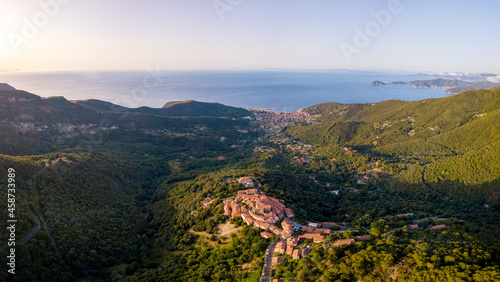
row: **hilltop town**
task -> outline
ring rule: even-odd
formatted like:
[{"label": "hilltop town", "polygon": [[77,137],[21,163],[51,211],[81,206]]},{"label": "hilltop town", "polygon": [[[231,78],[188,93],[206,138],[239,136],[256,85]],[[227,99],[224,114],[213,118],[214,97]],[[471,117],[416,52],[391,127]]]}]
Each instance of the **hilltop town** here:
[{"label": "hilltop town", "polygon": [[[300,243],[306,240],[311,240],[315,243],[320,243],[324,241],[326,235],[333,234],[340,234],[350,229],[344,227],[344,230],[333,230],[329,228],[339,226],[332,222],[314,223],[310,222],[307,226],[298,223],[293,220],[294,216],[292,209],[286,207],[284,201],[266,195],[259,188],[263,186],[254,178],[250,177],[241,177],[236,181],[250,189],[238,191],[236,196],[223,200],[224,210],[224,215],[234,218],[241,218],[247,225],[252,226],[256,229],[263,230],[260,234],[264,238],[275,238],[280,240],[276,245],[274,252],[281,254],[286,254],[296,259],[306,256],[310,253],[310,245],[306,243],[301,245]],[[342,239],[336,241],[332,246],[336,247],[347,244],[352,244],[356,241],[353,239]],[[278,264],[284,260],[284,257],[272,256],[272,265]],[[213,198],[207,198],[201,202],[205,208],[213,202]],[[357,240],[368,240],[371,236],[358,236]]]},{"label": "hilltop town", "polygon": [[[367,230],[361,232],[343,223],[338,225],[334,222],[308,222],[306,226],[293,220],[295,216],[292,209],[287,206],[284,200],[268,196],[261,190],[262,184],[253,177],[245,176],[235,180],[227,176],[226,181],[234,185],[241,184],[248,189],[238,191],[236,195],[222,200],[224,215],[234,219],[240,218],[244,223],[260,232],[261,237],[273,240],[268,249],[264,264],[263,276],[266,276],[280,264],[288,259],[296,260],[309,255],[314,248],[313,244],[320,243],[324,246],[336,248],[346,245],[351,245],[358,241],[372,240],[372,235],[366,234]],[[407,226],[407,230],[418,230],[424,228],[419,225],[428,219],[414,220]],[[200,202],[205,209],[215,201],[210,196]],[[423,224],[429,229],[433,230],[446,228],[445,224],[427,225]],[[412,213],[396,214],[397,218],[411,219],[415,214]],[[446,218],[431,218],[427,220],[440,221],[451,220]],[[398,227],[387,232],[394,232],[404,228]]]}]

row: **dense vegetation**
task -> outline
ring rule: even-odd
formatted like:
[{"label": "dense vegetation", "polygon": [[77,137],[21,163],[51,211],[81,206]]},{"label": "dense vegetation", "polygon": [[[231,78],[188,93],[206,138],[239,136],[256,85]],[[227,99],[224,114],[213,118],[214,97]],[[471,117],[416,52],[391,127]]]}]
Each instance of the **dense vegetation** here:
[{"label": "dense vegetation", "polygon": [[237,233],[233,233],[229,239],[229,242],[223,246],[216,244],[216,246],[203,247],[185,251],[180,255],[176,255],[168,256],[161,270],[154,269],[138,273],[136,278],[139,280],[145,279],[149,281],[228,281],[243,280],[258,281],[261,273],[260,269],[263,262],[262,257],[270,241],[262,239],[257,231],[247,226]]},{"label": "dense vegetation", "polygon": [[[373,104],[362,104],[346,105],[331,103],[323,104],[306,109],[312,114],[319,114],[321,122],[317,124],[300,126],[288,129],[288,133],[300,140],[322,146],[347,146],[370,158],[383,161],[387,164],[400,163],[402,159],[422,166],[428,164],[424,176],[425,181],[433,188],[444,193],[449,197],[475,200],[483,203],[496,204],[498,197],[492,196],[500,193],[498,182],[500,169],[498,159],[500,136],[499,120],[500,114],[500,87],[490,90],[480,90],[467,92],[444,99],[431,99],[414,102],[408,102],[392,100]],[[475,191],[463,190],[464,185],[476,185]]]},{"label": "dense vegetation", "polygon": [[241,117],[250,116],[251,114],[248,110],[240,108],[231,107],[217,103],[209,103],[199,102],[191,100],[185,101],[169,102],[161,108],[140,107],[138,108],[128,108],[117,105],[111,103],[98,100],[86,100],[84,101],[76,101],[76,103],[94,109],[104,111],[118,112],[122,113],[127,112],[141,113],[162,116],[183,116],[194,117],[192,116],[201,117],[203,116],[208,117]]},{"label": "dense vegetation", "polygon": [[[326,103],[305,109],[316,119],[289,127],[272,138],[262,132],[259,122],[241,118],[250,114],[245,110],[191,101],[169,103],[162,109],[130,109],[95,100],[73,103],[61,97],[46,99],[21,91],[0,91],[0,183],[6,183],[8,167],[16,168],[18,226],[17,237],[22,238],[40,224],[40,228],[26,243],[17,245],[18,271],[14,281],[70,281],[83,279],[113,281],[259,281],[266,249],[271,240],[261,238],[258,231],[223,215],[222,200],[246,188],[232,181],[242,176],[256,177],[266,194],[283,200],[286,206],[292,208],[298,222],[324,221],[345,222],[359,233],[346,232],[344,236],[373,234],[372,240],[338,248],[329,247],[335,238],[329,237],[324,244],[314,244],[312,254],[298,260],[287,260],[273,273],[274,277],[304,281],[405,280],[414,281],[441,280],[488,281],[499,279],[500,243],[500,205],[498,199],[500,191],[500,88],[487,91],[471,91],[447,98],[410,102],[392,100],[373,104],[348,104]],[[425,219],[420,226],[430,226],[433,217],[447,218],[445,230],[409,230],[406,226],[416,219]],[[0,213],[2,243],[6,242],[6,213]],[[5,259],[7,253],[3,249],[0,280],[7,279]],[[199,203],[208,196],[215,201],[206,209]],[[403,213],[413,213],[413,218],[395,216]],[[5,211],[7,203],[0,200],[0,208]],[[256,150],[257,145],[271,150]],[[225,234],[224,227],[233,230]]]},{"label": "dense vegetation", "polygon": [[353,245],[336,248],[328,246],[317,245],[313,250],[310,255],[300,260],[287,261],[281,264],[275,272],[276,277],[285,278],[285,281],[387,281],[394,279],[402,281],[495,281],[500,279],[500,270],[489,252],[488,247],[481,242],[462,232],[460,228],[453,228],[445,231],[437,230],[416,231],[402,230],[386,233],[381,236],[366,242],[359,242]]}]

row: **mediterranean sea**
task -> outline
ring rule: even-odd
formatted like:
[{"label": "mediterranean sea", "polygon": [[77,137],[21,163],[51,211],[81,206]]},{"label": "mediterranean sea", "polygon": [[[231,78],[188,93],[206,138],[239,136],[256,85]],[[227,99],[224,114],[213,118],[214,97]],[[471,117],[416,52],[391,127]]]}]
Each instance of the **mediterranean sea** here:
[{"label": "mediterranean sea", "polygon": [[399,72],[360,71],[346,70],[257,70],[249,71],[239,70],[185,71],[163,71],[146,70],[142,71],[106,71],[92,72],[88,71],[54,72],[0,72],[0,82],[5,82],[18,89],[27,91],[44,97],[63,96],[69,100],[98,99],[129,107],[137,107],[146,106],[158,108],[170,101],[193,100],[208,102],[216,102],[232,106],[248,108],[272,108],[277,111],[295,111],[302,108],[325,102],[354,103],[372,103],[392,99],[411,101],[432,98],[446,97],[442,89],[420,89],[409,86],[373,86],[368,83],[378,80],[388,83],[395,81],[410,81],[419,79],[407,73]]}]

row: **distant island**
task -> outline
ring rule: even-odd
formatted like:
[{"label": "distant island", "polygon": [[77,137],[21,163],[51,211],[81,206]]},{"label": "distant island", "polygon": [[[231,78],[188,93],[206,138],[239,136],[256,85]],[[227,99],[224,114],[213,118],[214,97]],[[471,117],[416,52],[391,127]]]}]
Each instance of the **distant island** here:
[{"label": "distant island", "polygon": [[452,79],[469,80],[467,81],[478,80],[484,80],[493,77],[497,76],[497,74],[489,73],[484,73],[476,74],[466,73],[444,72],[439,72],[441,73],[433,74],[419,73],[411,75],[411,76],[418,77],[430,77],[435,78]]},{"label": "distant island", "polygon": [[[376,86],[391,85],[411,85],[416,88],[445,88],[444,93],[449,94],[457,94],[465,91],[481,89],[486,90],[493,88],[500,85],[500,83],[496,83],[488,81],[472,82],[465,81],[458,79],[452,79],[436,78],[438,79],[424,80],[418,80],[406,82],[400,81],[393,82],[389,83],[385,83],[380,81],[373,81],[368,84]],[[495,76],[494,74],[488,75],[489,76]]]},{"label": "distant island", "polygon": [[374,81],[368,84],[371,84],[369,85],[379,86],[386,85],[386,83],[379,81]]}]

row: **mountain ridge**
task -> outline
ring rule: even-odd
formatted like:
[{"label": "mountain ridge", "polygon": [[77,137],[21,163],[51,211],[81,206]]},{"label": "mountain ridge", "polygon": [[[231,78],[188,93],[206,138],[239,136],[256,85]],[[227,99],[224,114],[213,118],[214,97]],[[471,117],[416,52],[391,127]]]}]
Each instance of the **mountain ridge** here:
[{"label": "mountain ridge", "polygon": [[6,83],[0,83],[0,91],[9,90],[16,90],[15,88]]},{"label": "mountain ridge", "polygon": [[[489,90],[472,90],[448,97],[409,102],[397,100],[390,100],[372,104],[348,104],[326,103],[303,109],[310,114],[318,116],[317,121],[311,124],[288,128],[287,132],[293,138],[312,144],[329,147],[336,146],[347,146],[373,156],[384,156],[389,159],[394,156],[421,158],[421,162],[429,164],[426,176],[436,189],[448,189],[445,182],[462,183],[453,185],[452,193],[455,197],[472,198],[464,189],[456,188],[466,184],[478,185],[475,199],[480,201],[491,197],[498,201],[494,195],[499,193],[500,170],[493,165],[500,150],[500,99],[500,86]],[[491,152],[485,155],[484,148],[490,148]],[[475,165],[471,166],[467,159]]]},{"label": "mountain ridge", "polygon": [[250,112],[246,109],[228,106],[218,103],[209,103],[196,101],[192,100],[167,102],[162,108],[153,108],[144,106],[136,108],[128,108],[108,102],[95,99],[90,99],[88,100],[77,100],[72,102],[77,104],[101,111],[142,113],[161,116],[178,117],[185,116],[200,117],[204,116],[211,117],[228,117],[237,118],[250,115]]}]

